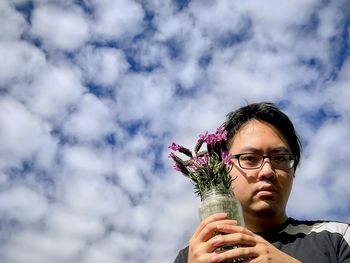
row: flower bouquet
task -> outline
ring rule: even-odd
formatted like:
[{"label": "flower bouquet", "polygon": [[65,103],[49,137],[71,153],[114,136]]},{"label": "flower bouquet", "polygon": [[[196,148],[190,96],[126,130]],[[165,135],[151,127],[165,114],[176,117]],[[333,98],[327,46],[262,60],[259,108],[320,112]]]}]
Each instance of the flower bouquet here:
[{"label": "flower bouquet", "polygon": [[[174,169],[180,172],[191,180],[194,186],[195,192],[201,198],[201,202],[199,212],[201,220],[213,214],[223,212],[227,213],[229,219],[236,219],[239,225],[244,224],[240,203],[235,199],[231,188],[231,184],[233,180],[230,175],[233,163],[227,150],[226,144],[227,136],[227,131],[220,127],[215,133],[211,134],[207,133],[200,135],[193,152],[186,148],[173,142],[168,148],[172,150],[169,156],[174,162]],[[183,154],[187,159],[185,160],[176,155],[175,152]],[[225,246],[220,249],[231,249],[238,246]],[[206,150],[200,150],[206,144]],[[240,262],[240,260],[234,260],[233,262]]]},{"label": "flower bouquet", "polygon": [[[195,194],[201,198],[200,216],[202,220],[212,214],[222,212],[227,212],[229,218],[237,220],[240,225],[243,225],[243,219],[239,202],[235,200],[231,188],[232,179],[230,173],[233,163],[227,150],[226,144],[227,136],[227,131],[222,128],[218,128],[216,133],[210,134],[206,133],[200,135],[194,149],[193,153],[188,149],[173,142],[168,148],[172,150],[169,156],[174,162],[174,169],[180,172],[191,180],[194,186]],[[229,196],[229,203],[216,200],[222,197],[223,194],[225,197]],[[176,155],[174,152],[181,153],[188,158],[185,160]],[[200,150],[206,144],[206,150]],[[209,199],[215,199],[207,204]],[[220,196],[215,198],[212,196]]]}]

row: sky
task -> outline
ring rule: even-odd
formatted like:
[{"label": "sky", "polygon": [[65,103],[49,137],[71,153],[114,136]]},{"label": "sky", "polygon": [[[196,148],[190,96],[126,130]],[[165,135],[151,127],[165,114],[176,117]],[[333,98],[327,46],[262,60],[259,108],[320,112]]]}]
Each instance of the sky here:
[{"label": "sky", "polygon": [[213,132],[225,119],[227,113],[249,103],[264,101],[274,102],[292,119],[303,143],[302,159],[297,171],[287,213],[293,218],[350,221],[350,143],[348,139],[350,132],[350,4],[348,0],[244,1],[210,0],[5,0],[0,3],[0,262],[8,263],[105,262],[173,262],[178,250],[186,246],[199,221],[198,208],[200,200],[194,196],[192,185],[185,177],[173,170],[167,147],[174,141],[191,149],[200,134],[206,131]]}]

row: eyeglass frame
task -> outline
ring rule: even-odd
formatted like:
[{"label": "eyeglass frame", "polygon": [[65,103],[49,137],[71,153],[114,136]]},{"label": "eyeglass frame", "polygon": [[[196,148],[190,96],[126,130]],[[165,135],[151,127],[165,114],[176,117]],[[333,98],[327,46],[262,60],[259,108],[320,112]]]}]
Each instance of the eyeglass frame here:
[{"label": "eyeglass frame", "polygon": [[[243,169],[249,170],[260,169],[263,165],[266,158],[268,159],[270,164],[274,169],[283,170],[289,170],[295,167],[296,159],[296,157],[291,153],[282,153],[269,155],[265,155],[258,153],[241,153],[239,154],[232,154],[229,156],[231,160],[232,159],[237,159],[239,167]],[[244,155],[248,155],[247,154],[257,155],[262,157],[262,160],[260,166],[251,168],[248,168],[242,167],[240,160],[240,156]],[[272,157],[276,156],[280,156],[281,155],[287,155],[285,156],[293,157],[293,163],[291,167],[289,168],[276,168],[271,160]]]}]

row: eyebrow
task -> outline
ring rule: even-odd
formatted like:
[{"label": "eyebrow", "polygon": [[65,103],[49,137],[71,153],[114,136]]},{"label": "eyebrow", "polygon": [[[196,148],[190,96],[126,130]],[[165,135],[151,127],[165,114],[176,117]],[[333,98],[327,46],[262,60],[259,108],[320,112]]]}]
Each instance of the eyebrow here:
[{"label": "eyebrow", "polygon": [[283,147],[279,147],[272,149],[271,153],[272,152],[273,153],[291,153],[291,150],[289,148],[282,146]]},{"label": "eyebrow", "polygon": [[[279,147],[275,148],[274,148],[269,151],[269,153],[291,153],[291,150],[288,148],[284,146]],[[254,147],[251,147],[250,146],[242,148],[240,152],[245,153],[259,153],[263,152],[261,150]]]}]

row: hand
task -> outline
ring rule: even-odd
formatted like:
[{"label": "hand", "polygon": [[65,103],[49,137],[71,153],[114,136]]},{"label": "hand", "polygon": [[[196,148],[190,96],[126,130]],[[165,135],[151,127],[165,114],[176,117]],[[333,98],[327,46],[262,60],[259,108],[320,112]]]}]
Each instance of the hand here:
[{"label": "hand", "polygon": [[230,225],[234,226],[237,225],[237,221],[233,220],[227,220],[227,213],[218,213],[220,214],[215,214],[203,220],[196,230],[189,242],[189,248],[188,263],[204,263],[215,262],[211,259],[217,254],[215,251],[217,248],[211,241],[214,236],[215,232],[219,232],[218,231],[217,225],[223,225],[227,226]]},{"label": "hand", "polygon": [[[237,225],[236,220],[228,220],[226,213],[212,215],[204,220],[203,220],[196,230],[189,242],[189,248],[188,263],[198,263],[221,262],[231,259],[231,260],[245,258],[245,262],[255,263],[262,262],[276,262],[293,263],[300,262],[276,248],[261,237],[255,234],[246,228]],[[222,251],[216,251],[217,248],[224,245],[238,245],[241,247],[230,250]],[[219,231],[226,234],[224,235],[214,235],[214,233]]]},{"label": "hand", "polygon": [[214,253],[211,259],[211,262],[223,262],[229,259],[237,259],[242,258],[247,259],[243,262],[255,263],[262,262],[273,262],[294,263],[301,262],[296,259],[286,254],[275,247],[270,243],[261,237],[255,234],[246,228],[238,226],[224,224],[220,224],[216,226],[219,232],[226,233],[226,235],[218,235],[212,238],[209,242],[216,247],[218,247],[229,244],[235,244],[241,247],[229,250],[219,253]]}]

